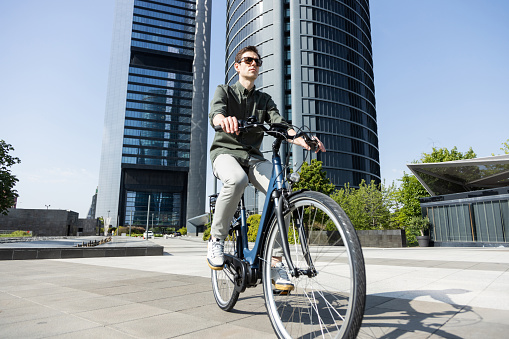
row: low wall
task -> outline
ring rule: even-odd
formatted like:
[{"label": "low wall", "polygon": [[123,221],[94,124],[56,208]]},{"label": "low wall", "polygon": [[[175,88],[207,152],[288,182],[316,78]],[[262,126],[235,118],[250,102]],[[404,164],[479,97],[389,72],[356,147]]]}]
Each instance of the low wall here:
[{"label": "low wall", "polygon": [[79,219],[79,214],[76,212],[64,210],[30,209],[24,209],[14,208],[8,210],[8,215],[4,215],[0,214],[0,230],[11,231],[21,230],[22,231],[31,231],[33,236],[90,236],[95,235],[98,228],[99,219]]},{"label": "low wall", "polygon": [[16,260],[39,259],[55,259],[78,258],[109,257],[142,256],[159,256],[163,255],[164,246],[149,246],[127,247],[113,247],[96,247],[74,248],[0,248],[0,260]]},{"label": "low wall", "polygon": [[[396,230],[356,230],[359,239],[362,247],[396,248],[401,247],[406,247],[406,236],[404,230],[398,229]],[[325,244],[339,246],[343,246],[343,242],[338,231],[312,231],[309,235],[309,239],[313,244],[318,245]]]},{"label": "low wall", "polygon": [[406,242],[406,238],[405,231],[401,229],[397,229],[395,230],[357,230],[357,234],[362,245],[360,246],[367,247],[392,248],[403,247],[407,246]]}]

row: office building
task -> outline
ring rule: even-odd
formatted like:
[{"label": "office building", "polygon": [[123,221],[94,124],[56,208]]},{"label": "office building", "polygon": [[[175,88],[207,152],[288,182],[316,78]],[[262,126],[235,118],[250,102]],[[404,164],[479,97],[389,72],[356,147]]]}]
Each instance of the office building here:
[{"label": "office building", "polygon": [[117,0],[116,4],[104,128],[103,143],[96,211],[96,217],[102,217],[113,226],[122,225],[135,225],[159,228],[162,232],[185,226],[186,220],[205,212],[206,174],[209,52],[210,42],[210,0]]},{"label": "office building", "polygon": [[[314,157],[323,162],[323,167],[332,183],[339,187],[347,183],[356,188],[362,180],[380,182],[380,171],[374,84],[369,4],[369,0],[286,0],[280,1],[232,0],[227,2],[226,81],[231,84],[237,81],[234,65],[235,54],[248,44],[257,46],[264,62],[255,86],[271,95],[283,116],[297,126],[307,126],[326,145],[327,153],[306,155],[301,148],[294,146],[291,155],[295,170],[305,160]],[[264,149],[270,151],[271,138],[264,138]]]}]

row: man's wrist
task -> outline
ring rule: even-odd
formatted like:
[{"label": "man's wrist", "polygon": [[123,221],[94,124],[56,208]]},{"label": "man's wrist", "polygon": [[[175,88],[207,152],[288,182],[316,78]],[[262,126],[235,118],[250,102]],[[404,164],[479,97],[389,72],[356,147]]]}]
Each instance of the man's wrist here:
[{"label": "man's wrist", "polygon": [[220,125],[222,120],[226,118],[225,117],[223,114],[219,113],[214,116],[213,115],[212,122],[214,126]]}]

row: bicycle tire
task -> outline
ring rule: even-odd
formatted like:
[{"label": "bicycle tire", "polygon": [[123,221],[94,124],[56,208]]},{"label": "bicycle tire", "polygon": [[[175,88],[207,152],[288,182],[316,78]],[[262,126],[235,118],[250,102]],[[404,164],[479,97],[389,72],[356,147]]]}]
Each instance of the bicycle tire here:
[{"label": "bicycle tire", "polygon": [[[235,267],[232,265],[225,264],[223,270],[211,270],[211,280],[213,293],[217,304],[223,311],[230,311],[235,305],[239,297],[240,293],[235,290],[235,279],[237,279],[237,273]],[[226,254],[237,255],[237,240],[235,231],[231,230],[230,234],[224,242],[224,253]]]},{"label": "bicycle tire", "polygon": [[[319,192],[305,191],[289,198],[289,208],[283,212],[290,235],[300,222],[307,235],[307,244],[317,275],[313,277],[302,275],[297,278],[288,274],[295,287],[293,291],[285,294],[274,290],[270,273],[272,256],[276,253],[276,244],[280,237],[276,217],[272,219],[264,249],[262,265],[264,295],[266,308],[274,330],[279,338],[323,337],[342,338],[355,338],[361,326],[365,307],[366,289],[366,282],[364,260],[359,240],[347,215],[333,199]],[[290,247],[291,257],[296,268],[307,269],[307,264],[299,239],[294,240]],[[339,232],[326,231],[334,229]]]}]

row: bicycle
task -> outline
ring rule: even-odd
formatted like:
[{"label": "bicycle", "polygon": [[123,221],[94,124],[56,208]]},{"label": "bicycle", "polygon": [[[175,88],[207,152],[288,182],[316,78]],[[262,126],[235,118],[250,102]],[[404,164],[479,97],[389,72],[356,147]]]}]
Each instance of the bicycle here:
[{"label": "bicycle", "polygon": [[[363,255],[357,235],[348,217],[334,200],[322,193],[304,190],[292,192],[289,186],[298,180],[293,174],[287,181],[279,153],[282,141],[302,137],[311,148],[316,147],[316,142],[307,133],[300,131],[294,136],[287,135],[287,125],[258,123],[253,116],[246,121],[239,121],[240,132],[256,128],[275,138],[272,147],[272,158],[273,170],[255,243],[248,244],[246,214],[243,196],[224,245],[224,270],[212,270],[212,287],[217,306],[226,311],[232,310],[238,300],[240,293],[261,283],[266,307],[273,329],[279,338],[314,337],[355,338],[361,325],[364,312],[366,292],[366,281]],[[292,291],[276,291],[271,280],[271,260],[273,255],[281,246],[283,254],[283,263],[294,286]],[[216,126],[216,131],[222,130],[220,126]]]}]

